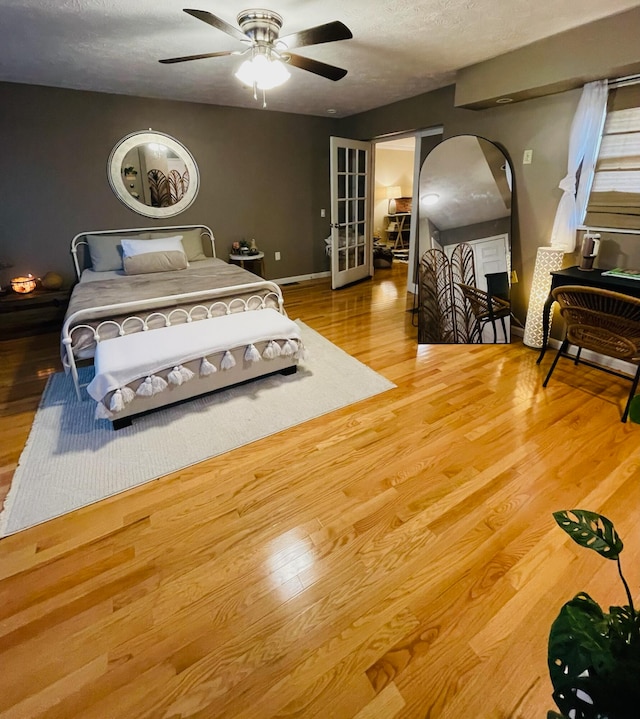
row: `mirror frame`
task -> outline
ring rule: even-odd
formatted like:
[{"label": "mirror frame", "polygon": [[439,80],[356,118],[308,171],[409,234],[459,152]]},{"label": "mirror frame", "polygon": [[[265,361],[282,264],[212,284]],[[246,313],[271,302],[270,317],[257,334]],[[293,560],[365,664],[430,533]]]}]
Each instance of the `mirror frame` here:
[{"label": "mirror frame", "polygon": [[[457,285],[461,283],[475,286],[484,292],[488,287],[481,287],[482,263],[478,264],[473,244],[482,241],[496,241],[503,237],[508,238],[503,250],[507,273],[511,270],[515,192],[512,163],[506,151],[500,144],[481,136],[465,133],[446,138],[432,148],[422,160],[418,178],[418,195],[420,199],[416,225],[415,250],[417,262],[415,272],[418,279],[418,296],[422,298],[418,304],[418,344],[489,344],[486,338],[476,330],[476,320],[471,304]],[[489,193],[480,185],[478,193],[473,193],[467,185],[462,188],[456,182],[453,196],[428,183],[423,184],[423,180],[433,180],[437,169],[456,170],[456,177],[460,174],[460,151],[447,158],[446,168],[442,168],[442,157],[437,158],[440,164],[428,162],[444,152],[446,144],[455,149],[454,141],[474,139],[477,143],[484,157],[477,159],[492,172],[491,195],[501,200],[509,214],[489,217],[461,218],[457,212],[461,205],[468,204],[484,206]],[[508,229],[502,232],[502,227],[486,228],[488,234],[477,236],[474,232],[458,238],[439,236],[437,248],[432,243],[431,224],[424,226],[424,220],[431,221],[432,214],[423,203],[423,195],[439,191],[449,208],[456,211],[456,218],[462,222],[455,225],[440,221],[442,227],[432,224],[443,233],[483,224],[507,221]],[[500,173],[498,173],[498,155],[489,160],[483,143],[499,153]],[[464,171],[481,166],[469,163],[468,153],[465,153]],[[422,231],[429,240],[428,244],[422,245],[421,240]],[[465,255],[465,251],[474,253],[473,264]],[[435,334],[428,335],[427,326],[435,328]],[[496,317],[494,322],[504,323],[505,318]],[[509,316],[509,331],[505,330],[504,335],[511,337]],[[508,276],[510,301],[511,283]],[[445,248],[452,248],[450,255]],[[477,179],[470,173],[470,179]]]},{"label": "mirror frame", "polygon": [[[107,172],[109,183],[116,197],[131,210],[145,217],[158,218],[172,217],[186,210],[193,202],[198,194],[200,181],[197,165],[194,158],[187,148],[174,138],[164,133],[150,130],[133,132],[117,142],[110,154],[107,164]],[[139,145],[148,143],[156,143],[165,145],[180,157],[184,162],[189,174],[190,182],[186,193],[176,204],[165,207],[154,207],[146,205],[131,195],[125,184],[122,171],[122,165],[127,153]]]}]

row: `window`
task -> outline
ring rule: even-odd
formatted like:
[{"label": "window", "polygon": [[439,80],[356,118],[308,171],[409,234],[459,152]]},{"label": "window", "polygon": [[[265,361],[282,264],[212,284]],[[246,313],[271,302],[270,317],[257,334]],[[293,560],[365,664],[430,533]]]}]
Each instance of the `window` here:
[{"label": "window", "polygon": [[606,118],[588,202],[584,225],[588,227],[640,230],[640,78],[610,88],[609,93]]}]

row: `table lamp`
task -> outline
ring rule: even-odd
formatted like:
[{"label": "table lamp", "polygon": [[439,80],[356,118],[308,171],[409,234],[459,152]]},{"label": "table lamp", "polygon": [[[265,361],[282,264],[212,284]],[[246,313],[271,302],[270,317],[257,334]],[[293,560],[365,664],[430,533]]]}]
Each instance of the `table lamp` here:
[{"label": "table lamp", "polygon": [[388,206],[388,214],[391,215],[396,214],[396,204],[395,199],[402,196],[402,190],[400,186],[390,186],[386,188],[386,196],[389,201]]}]

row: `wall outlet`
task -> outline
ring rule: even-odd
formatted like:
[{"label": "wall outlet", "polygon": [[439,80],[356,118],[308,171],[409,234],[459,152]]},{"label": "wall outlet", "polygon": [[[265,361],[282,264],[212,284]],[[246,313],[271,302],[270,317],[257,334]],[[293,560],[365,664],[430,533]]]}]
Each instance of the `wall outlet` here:
[{"label": "wall outlet", "polygon": [[278,250],[276,253],[275,251],[275,259],[276,261],[280,261],[281,259],[281,254]]},{"label": "wall outlet", "polygon": [[326,216],[326,211],[323,207],[323,209],[321,209],[320,214],[321,218],[327,217]]},{"label": "wall outlet", "polygon": [[524,150],[523,157],[523,164],[530,164],[532,163],[532,159],[533,151],[530,149],[526,149],[528,150]]}]

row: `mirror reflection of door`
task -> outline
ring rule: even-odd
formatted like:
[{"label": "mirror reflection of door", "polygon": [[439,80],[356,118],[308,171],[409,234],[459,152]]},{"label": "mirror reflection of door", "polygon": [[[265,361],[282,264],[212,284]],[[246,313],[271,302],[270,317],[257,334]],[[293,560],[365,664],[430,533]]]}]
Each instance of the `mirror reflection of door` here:
[{"label": "mirror reflection of door", "polygon": [[418,229],[419,326],[418,343],[486,343],[510,341],[510,291],[512,176],[508,159],[497,146],[485,139],[470,135],[463,135],[450,138],[437,145],[425,159],[420,172]]}]

